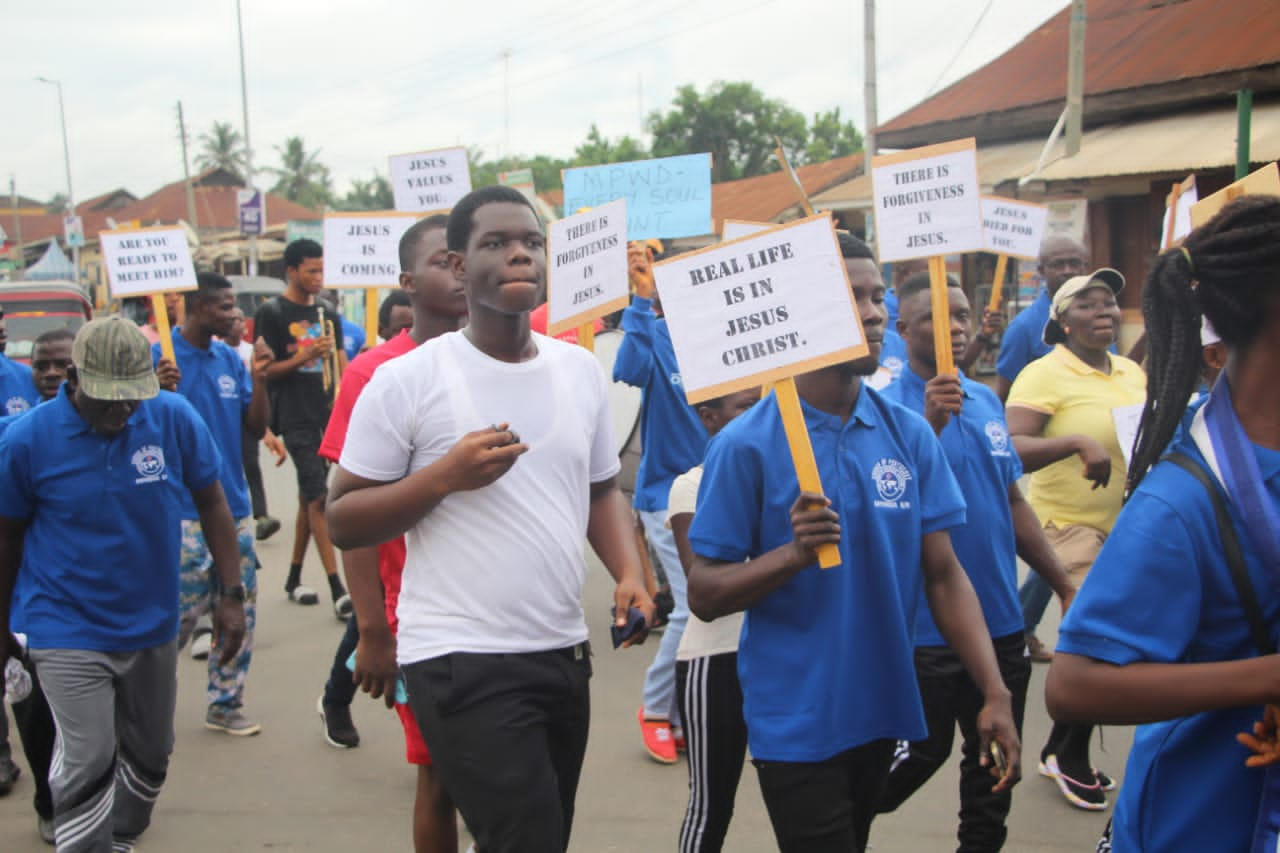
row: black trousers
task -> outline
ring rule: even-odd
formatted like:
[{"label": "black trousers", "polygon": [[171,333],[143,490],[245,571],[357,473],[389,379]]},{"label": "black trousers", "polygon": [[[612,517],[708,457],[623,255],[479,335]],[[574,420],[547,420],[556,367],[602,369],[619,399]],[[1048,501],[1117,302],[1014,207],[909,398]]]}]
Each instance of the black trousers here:
[{"label": "black trousers", "polygon": [[[901,805],[945,764],[951,753],[957,723],[962,735],[958,840],[960,853],[1001,850],[1007,835],[1006,820],[1011,804],[1011,791],[991,793],[996,780],[987,768],[980,767],[980,738],[977,728],[977,716],[983,705],[983,696],[950,647],[918,647],[915,652],[916,673],[929,733],[927,739],[910,743],[905,757],[900,759],[891,770],[878,811],[891,812]],[[993,641],[1002,677],[1012,696],[1012,705],[1016,727],[1021,734],[1031,664],[1025,650],[1025,635],[1020,632]]]},{"label": "black trousers", "polygon": [[[52,821],[54,811],[49,781],[49,775],[56,735],[56,726],[33,665],[28,660],[23,663],[32,679],[32,691],[26,699],[11,706],[15,722],[34,782],[35,789],[33,804],[38,816]],[[7,729],[4,712],[0,707],[0,733]],[[8,742],[0,746],[0,754],[8,753]]]},{"label": "black trousers", "polygon": [[434,768],[474,836],[477,848],[488,853],[564,853],[568,846],[578,784],[587,743],[590,713],[589,686],[591,671],[589,643],[565,649],[523,654],[487,654],[455,653],[410,664],[402,668],[411,707],[432,753]]},{"label": "black trousers", "polygon": [[251,498],[252,511],[254,519],[264,517],[268,515],[265,491],[259,457],[259,439],[255,438],[248,429],[242,423],[242,462]]},{"label": "black trousers", "polygon": [[676,662],[676,693],[686,741],[689,770],[689,799],[679,838],[679,853],[720,853],[731,820],[747,747],[747,730],[742,711],[743,698],[737,672],[737,654],[731,652]]},{"label": "black trousers", "polygon": [[774,762],[754,760],[763,797],[781,853],[861,853],[866,850],[870,829],[893,756],[894,740],[882,739],[859,746],[820,762]]}]

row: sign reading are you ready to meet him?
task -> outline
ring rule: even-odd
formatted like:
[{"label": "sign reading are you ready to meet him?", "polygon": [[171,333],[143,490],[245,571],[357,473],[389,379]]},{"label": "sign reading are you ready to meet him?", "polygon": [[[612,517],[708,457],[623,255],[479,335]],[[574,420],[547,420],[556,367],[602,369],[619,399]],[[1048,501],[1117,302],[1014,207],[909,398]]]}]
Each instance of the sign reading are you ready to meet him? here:
[{"label": "sign reading are you ready to meet him?", "polygon": [[393,287],[398,285],[401,269],[399,259],[399,243],[402,236],[423,214],[411,212],[381,212],[326,214],[323,221],[324,279],[326,287],[349,288]]},{"label": "sign reading are you ready to meet him?", "polygon": [[875,208],[875,222],[880,262],[888,262],[976,251],[983,249],[983,231],[974,139],[969,138],[876,157],[871,161]]},{"label": "sign reading are you ready to meet him?", "polygon": [[859,320],[845,266],[829,216],[823,214],[661,262],[653,269],[689,403],[697,402],[865,356],[869,352]]},{"label": "sign reading are you ready to meet him?", "polygon": [[472,190],[466,148],[458,147],[390,156],[389,161],[395,208],[399,211],[425,212],[432,211],[448,211],[460,199]]},{"label": "sign reading are you ready to meet him?", "polygon": [[99,239],[113,298],[118,298],[168,292],[191,290],[197,287],[196,273],[184,230],[179,227],[151,228],[100,232]]},{"label": "sign reading are you ready to meet him?", "polygon": [[711,154],[705,153],[564,170],[564,210],[568,215],[585,207],[592,208],[620,199],[627,201],[628,240],[696,236],[712,233],[711,204]]},{"label": "sign reading are you ready to meet him?", "polygon": [[629,287],[626,230],[626,202],[620,200],[552,223],[548,227],[548,333],[553,336],[626,307],[629,302]]}]

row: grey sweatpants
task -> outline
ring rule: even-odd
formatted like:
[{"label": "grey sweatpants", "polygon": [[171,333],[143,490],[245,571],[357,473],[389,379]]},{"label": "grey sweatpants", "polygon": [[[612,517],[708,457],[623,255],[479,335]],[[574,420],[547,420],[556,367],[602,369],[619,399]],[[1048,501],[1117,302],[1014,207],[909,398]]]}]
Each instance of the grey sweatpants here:
[{"label": "grey sweatpants", "polygon": [[163,645],[134,652],[112,653],[65,649],[32,649],[30,655],[35,664],[58,730],[50,775],[58,853],[109,853],[113,839],[131,842],[148,827],[155,801],[164,782],[174,742],[174,716],[176,696],[176,640]]}]

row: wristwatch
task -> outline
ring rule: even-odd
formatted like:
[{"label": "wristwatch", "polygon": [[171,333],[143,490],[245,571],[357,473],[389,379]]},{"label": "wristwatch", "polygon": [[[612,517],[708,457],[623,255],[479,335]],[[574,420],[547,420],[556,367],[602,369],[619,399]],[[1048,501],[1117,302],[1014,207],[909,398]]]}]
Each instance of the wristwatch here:
[{"label": "wristwatch", "polygon": [[246,599],[246,592],[245,587],[241,584],[237,584],[223,589],[223,595],[233,600],[243,603]]}]

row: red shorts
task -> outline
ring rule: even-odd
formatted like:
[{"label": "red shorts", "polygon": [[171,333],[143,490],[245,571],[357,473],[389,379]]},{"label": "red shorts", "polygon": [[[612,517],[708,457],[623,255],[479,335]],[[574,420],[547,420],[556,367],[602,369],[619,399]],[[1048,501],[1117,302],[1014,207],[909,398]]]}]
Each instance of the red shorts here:
[{"label": "red shorts", "polygon": [[[406,553],[405,541],[402,536],[394,540],[384,543],[378,547],[380,577],[384,586],[386,615],[393,635],[398,627],[396,611]],[[409,764],[419,766],[432,766],[432,760],[412,711],[408,705],[396,704],[395,709],[401,721],[405,737],[406,759]]]},{"label": "red shorts", "polygon": [[403,704],[395,704],[395,708],[404,729],[407,763],[418,766],[432,766],[432,759],[410,706]]}]

